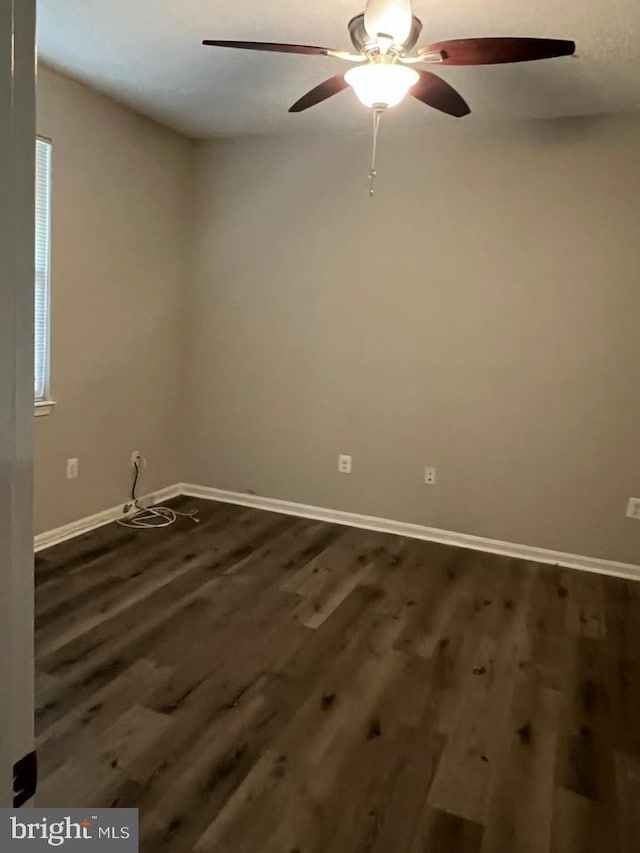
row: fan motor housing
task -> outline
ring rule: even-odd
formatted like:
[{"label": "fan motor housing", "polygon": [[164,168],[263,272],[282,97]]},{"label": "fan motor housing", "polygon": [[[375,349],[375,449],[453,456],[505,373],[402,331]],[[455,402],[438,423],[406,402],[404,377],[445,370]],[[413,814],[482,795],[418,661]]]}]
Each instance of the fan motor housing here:
[{"label": "fan motor housing", "polygon": [[[373,47],[374,43],[365,28],[365,15],[362,13],[352,18],[348,25],[351,41],[358,52],[366,52],[367,47]],[[423,27],[421,20],[415,16],[412,16],[412,25],[410,33],[403,45],[404,51],[411,51],[416,45]]]}]

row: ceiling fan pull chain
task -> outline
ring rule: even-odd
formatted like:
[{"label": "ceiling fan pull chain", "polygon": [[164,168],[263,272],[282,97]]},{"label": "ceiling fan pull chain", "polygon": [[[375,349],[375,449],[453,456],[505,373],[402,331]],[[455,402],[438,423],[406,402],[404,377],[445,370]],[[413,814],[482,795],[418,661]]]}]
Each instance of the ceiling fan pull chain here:
[{"label": "ceiling fan pull chain", "polygon": [[378,137],[381,118],[384,111],[384,107],[373,107],[373,139],[371,164],[369,172],[369,181],[370,185],[369,192],[370,197],[374,196],[374,189],[375,179],[377,175],[376,167],[377,149]]}]

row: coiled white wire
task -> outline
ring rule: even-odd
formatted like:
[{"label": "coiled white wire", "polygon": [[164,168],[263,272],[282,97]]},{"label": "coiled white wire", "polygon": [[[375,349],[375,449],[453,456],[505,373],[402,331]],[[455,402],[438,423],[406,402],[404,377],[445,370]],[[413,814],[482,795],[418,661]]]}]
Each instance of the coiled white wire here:
[{"label": "coiled white wire", "polygon": [[134,514],[118,520],[118,524],[122,526],[137,529],[150,529],[166,527],[175,523],[178,517],[190,518],[194,523],[199,524],[198,511],[181,512],[172,508],[163,506],[141,507],[136,496],[136,489],[140,472],[140,462],[137,458],[134,462],[135,471],[131,494],[132,504],[138,511]]},{"label": "coiled white wire", "polygon": [[161,506],[155,506],[147,508],[143,508],[138,512],[132,516],[121,519],[118,522],[121,526],[139,529],[148,529],[166,527],[176,522],[178,516],[190,518],[195,524],[199,523],[199,519],[197,516],[198,511],[180,512],[172,508]]}]

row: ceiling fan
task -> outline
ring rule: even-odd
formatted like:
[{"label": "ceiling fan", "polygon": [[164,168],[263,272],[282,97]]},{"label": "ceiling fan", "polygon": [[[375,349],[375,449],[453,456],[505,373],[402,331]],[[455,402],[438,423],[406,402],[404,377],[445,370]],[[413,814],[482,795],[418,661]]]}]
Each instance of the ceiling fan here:
[{"label": "ceiling fan", "polygon": [[[462,96],[450,84],[432,72],[412,67],[419,64],[464,65],[502,64],[574,55],[575,43],[571,40],[505,37],[453,39],[434,43],[415,49],[423,24],[412,12],[411,0],[367,0],[366,11],[352,18],[347,27],[356,53],[317,46],[263,42],[216,40],[203,40],[204,45],[251,50],[332,57],[355,63],[344,75],[336,75],[321,83],[293,104],[288,112],[298,113],[318,104],[350,87],[365,106],[374,110],[374,153],[380,117],[383,111],[400,103],[408,93],[426,105],[452,116],[461,117],[470,113],[470,108]],[[372,163],[371,177],[375,177],[375,167]]]}]

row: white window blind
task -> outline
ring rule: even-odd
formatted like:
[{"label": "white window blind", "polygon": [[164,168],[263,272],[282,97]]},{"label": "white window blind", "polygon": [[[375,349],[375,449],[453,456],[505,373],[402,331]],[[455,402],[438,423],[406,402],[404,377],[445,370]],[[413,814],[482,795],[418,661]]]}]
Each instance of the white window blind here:
[{"label": "white window blind", "polygon": [[49,393],[49,378],[50,272],[50,222],[51,144],[48,140],[36,139],[36,166],[35,273],[35,401],[47,400]]}]

